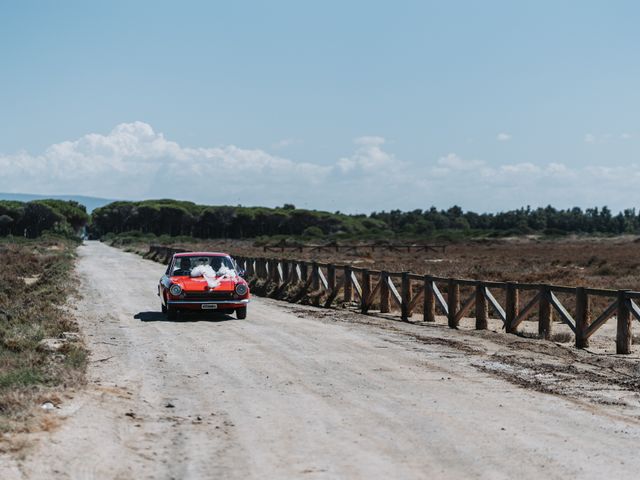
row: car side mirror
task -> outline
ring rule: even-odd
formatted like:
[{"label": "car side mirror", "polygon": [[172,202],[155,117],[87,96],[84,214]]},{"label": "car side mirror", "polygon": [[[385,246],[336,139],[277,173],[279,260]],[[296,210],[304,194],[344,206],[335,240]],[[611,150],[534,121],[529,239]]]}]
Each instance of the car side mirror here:
[{"label": "car side mirror", "polygon": [[246,273],[244,269],[238,269],[238,271],[237,272],[240,277],[244,278]]}]

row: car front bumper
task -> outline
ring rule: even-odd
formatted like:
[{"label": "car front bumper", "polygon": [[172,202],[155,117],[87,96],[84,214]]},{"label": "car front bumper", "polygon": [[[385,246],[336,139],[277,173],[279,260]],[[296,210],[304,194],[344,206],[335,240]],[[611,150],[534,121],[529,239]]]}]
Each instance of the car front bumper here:
[{"label": "car front bumper", "polygon": [[250,300],[248,299],[239,299],[235,300],[212,300],[208,301],[198,300],[168,300],[166,305],[176,308],[194,310],[207,310],[228,309],[232,309],[246,307]]}]

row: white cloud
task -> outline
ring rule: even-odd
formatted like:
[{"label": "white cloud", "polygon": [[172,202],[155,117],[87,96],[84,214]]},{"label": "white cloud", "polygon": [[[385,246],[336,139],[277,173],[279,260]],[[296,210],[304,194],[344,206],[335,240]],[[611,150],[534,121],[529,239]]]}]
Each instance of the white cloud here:
[{"label": "white cloud", "polygon": [[447,170],[470,170],[475,169],[484,165],[484,162],[477,160],[466,160],[453,153],[450,153],[445,156],[439,158],[437,162],[440,167]]},{"label": "white cloud", "polygon": [[384,137],[367,136],[354,139],[354,152],[327,164],[292,160],[257,149],[248,149],[233,145],[205,148],[184,147],[142,122],[120,124],[107,134],[88,134],[76,140],[54,144],[39,154],[20,152],[10,155],[0,155],[0,191],[51,194],[80,194],[113,198],[178,198],[209,204],[281,205],[286,202],[308,207],[352,212],[399,208],[407,209],[458,204],[473,210],[502,210],[527,205],[587,206],[608,204],[613,210],[640,204],[640,195],[635,188],[640,181],[640,165],[605,162],[601,165],[574,167],[562,162],[512,162],[497,164],[484,160],[464,157],[452,152],[435,159],[400,160],[390,151]]},{"label": "white cloud", "polygon": [[496,137],[498,141],[502,142],[506,142],[510,140],[511,140],[512,136],[510,134],[503,132],[499,133],[498,133],[497,137]]},{"label": "white cloud", "polygon": [[365,136],[354,139],[354,143],[358,146],[355,152],[351,157],[344,157],[338,160],[337,165],[343,173],[347,173],[357,171],[368,173],[389,173],[390,170],[400,167],[403,164],[392,154],[385,152],[382,147],[386,141],[383,137],[373,136]]},{"label": "white cloud", "polygon": [[0,183],[0,191],[41,192],[47,194],[73,193],[117,198],[170,197],[191,198],[198,201],[221,202],[227,194],[233,196],[226,201],[233,203],[240,199],[246,190],[265,191],[278,188],[284,182],[294,183],[302,187],[317,184],[332,171],[333,167],[294,161],[269,154],[259,149],[244,149],[233,145],[210,148],[188,148],[168,140],[146,123],[136,122],[118,125],[108,135],[88,134],[75,141],[66,141],[50,146],[40,155],[32,155],[22,152],[15,155],[0,156],[0,167],[4,171]]},{"label": "white cloud", "polygon": [[590,133],[586,133],[584,137],[584,142],[587,143],[595,143],[596,141],[596,136]]}]

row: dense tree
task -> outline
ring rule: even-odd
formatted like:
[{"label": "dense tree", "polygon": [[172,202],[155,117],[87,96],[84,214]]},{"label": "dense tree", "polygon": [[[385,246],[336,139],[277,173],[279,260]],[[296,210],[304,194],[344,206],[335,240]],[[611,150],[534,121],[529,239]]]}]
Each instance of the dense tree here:
[{"label": "dense tree", "polygon": [[70,235],[78,235],[87,223],[89,218],[86,212],[86,208],[74,201],[50,200],[37,200],[25,203],[14,201],[0,201],[0,235],[26,236],[32,238],[40,236],[43,232],[48,231]]},{"label": "dense tree", "polygon": [[[577,207],[564,210],[549,206],[533,209],[529,207],[495,213],[478,213],[464,210],[457,205],[442,211],[434,207],[409,211],[395,210],[352,215],[300,209],[288,204],[278,208],[255,207],[207,206],[164,199],[139,202],[115,202],[93,211],[91,231],[97,237],[107,234],[134,231],[159,235],[187,235],[203,238],[249,238],[278,235],[323,235],[356,237],[360,235],[387,236],[430,236],[442,231],[467,236],[480,234],[509,235],[536,233],[550,234],[585,233],[617,234],[626,233],[640,233],[640,216],[635,209],[628,209],[614,215],[608,207],[581,209]],[[0,208],[0,215],[7,214],[17,225],[20,219]]]}]

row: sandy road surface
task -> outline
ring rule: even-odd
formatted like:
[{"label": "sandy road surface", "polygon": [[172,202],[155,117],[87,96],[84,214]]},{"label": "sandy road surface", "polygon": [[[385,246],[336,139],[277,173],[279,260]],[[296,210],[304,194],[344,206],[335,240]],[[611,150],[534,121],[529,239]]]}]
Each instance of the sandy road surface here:
[{"label": "sandy road surface", "polygon": [[[181,322],[164,322],[154,289],[164,267],[92,241],[81,248],[77,270],[82,282],[83,299],[78,306],[79,319],[91,353],[88,387],[53,414],[63,418],[60,427],[51,432],[38,434],[24,458],[0,457],[0,478],[137,478],[521,478],[638,478],[640,459],[635,453],[640,437],[638,394],[627,389],[586,381],[574,391],[560,395],[539,392],[518,385],[506,376],[519,368],[522,375],[555,382],[554,377],[507,362],[502,352],[514,347],[494,342],[493,337],[514,337],[494,334],[472,335],[443,328],[407,325],[338,311],[326,311],[255,298],[245,321],[222,317],[213,322],[196,318]],[[614,398],[614,406],[583,397]],[[530,352],[532,363],[545,356],[544,352]]]}]

